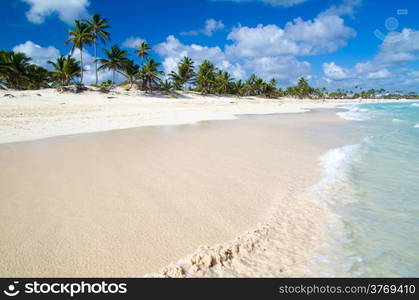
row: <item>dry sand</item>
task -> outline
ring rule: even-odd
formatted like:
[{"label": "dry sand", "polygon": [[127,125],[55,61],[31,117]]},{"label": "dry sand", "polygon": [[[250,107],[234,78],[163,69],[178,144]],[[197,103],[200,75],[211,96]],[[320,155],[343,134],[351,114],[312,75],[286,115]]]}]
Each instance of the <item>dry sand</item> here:
[{"label": "dry sand", "polygon": [[[292,276],[307,275],[304,267],[317,243],[322,239],[322,226],[329,215],[325,208],[295,195],[320,179],[318,157],[328,149],[342,143],[341,135],[332,133],[329,128],[340,132],[346,122],[337,118],[334,112],[287,115],[248,116],[236,121],[209,121],[191,125],[147,127],[98,133],[58,137],[42,140],[0,145],[0,276],[33,277],[86,277],[94,276],[131,277],[157,272],[164,267],[185,257],[180,261],[155,276]],[[212,248],[196,250],[204,244]]]},{"label": "dry sand", "polygon": [[[131,128],[150,125],[186,124],[204,120],[235,119],[238,114],[296,113],[304,112],[314,108],[329,108],[351,103],[358,103],[360,100],[351,100],[321,101],[288,99],[272,100],[253,98],[244,98],[209,96],[205,97],[193,94],[183,94],[175,98],[152,95],[147,95],[141,92],[135,91],[128,92],[122,89],[118,89],[108,94],[90,91],[81,94],[59,93],[53,89],[47,89],[38,91],[0,91],[0,143],[39,139],[53,136]],[[377,100],[368,100],[369,103]]]}]

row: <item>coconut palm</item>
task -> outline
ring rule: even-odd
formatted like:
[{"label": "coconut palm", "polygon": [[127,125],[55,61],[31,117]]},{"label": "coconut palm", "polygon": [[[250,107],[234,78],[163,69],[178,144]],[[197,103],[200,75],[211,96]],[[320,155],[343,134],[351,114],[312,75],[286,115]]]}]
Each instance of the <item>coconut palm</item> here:
[{"label": "coconut palm", "polygon": [[135,65],[134,61],[130,60],[127,60],[125,64],[123,66],[122,73],[127,79],[129,83],[129,87],[128,90],[130,90],[131,89],[133,84],[134,84],[135,78],[137,78],[138,77],[140,73],[140,69],[138,65]]},{"label": "coconut palm", "polygon": [[160,89],[166,92],[171,92],[174,88],[175,87],[172,81],[168,80],[164,80],[160,85]]},{"label": "coconut palm", "polygon": [[229,73],[224,71],[219,70],[217,73],[216,78],[216,84],[218,93],[223,94],[227,94],[230,92],[232,83],[233,83],[233,79]]},{"label": "coconut palm", "polygon": [[98,83],[98,75],[97,52],[97,43],[99,39],[102,43],[102,44],[106,44],[106,40],[110,40],[110,33],[105,30],[110,28],[111,27],[107,23],[109,19],[107,18],[101,18],[101,14],[94,14],[91,19],[86,22],[90,26],[90,30],[93,37],[94,52],[95,64],[95,80],[96,86]]},{"label": "coconut palm", "polygon": [[152,59],[148,59],[143,65],[141,72],[140,78],[142,79],[143,85],[143,89],[146,91],[152,92],[153,88],[153,86],[157,86],[161,81],[160,76],[164,74],[164,72],[158,70],[158,68],[161,64],[157,62]]},{"label": "coconut palm", "polygon": [[67,44],[72,43],[71,55],[74,54],[75,49],[79,49],[80,53],[80,83],[83,83],[83,49],[85,45],[91,45],[94,38],[90,27],[88,23],[76,19],[75,24],[75,29],[69,30],[69,39],[64,43]]},{"label": "coconut palm", "polygon": [[32,64],[27,67],[27,73],[26,80],[24,80],[26,89],[37,90],[42,88],[46,88],[50,87],[51,75],[49,71],[42,67],[37,65]]},{"label": "coconut palm", "polygon": [[214,91],[215,81],[215,72],[216,70],[214,64],[207,60],[205,60],[199,67],[196,78],[196,86],[197,90],[201,92],[203,94],[208,94],[213,92]]},{"label": "coconut palm", "polygon": [[27,77],[27,70],[30,64],[31,59],[22,53],[16,53],[12,51],[1,51],[0,56],[0,67],[1,77],[4,82],[4,85],[8,88],[19,89],[24,88],[24,81]]},{"label": "coconut palm", "polygon": [[149,55],[149,52],[151,49],[150,45],[145,41],[142,41],[137,47],[135,51],[137,54],[138,58],[142,59],[142,60],[146,59]]},{"label": "coconut palm", "polygon": [[97,61],[101,63],[101,66],[97,69],[100,70],[106,69],[108,70],[112,70],[112,85],[116,84],[115,83],[115,78],[116,72],[123,74],[122,72],[123,72],[125,65],[128,61],[127,57],[129,55],[127,51],[123,50],[117,45],[112,45],[114,46],[111,46],[110,50],[102,49],[105,54],[106,58],[101,59],[97,59]]},{"label": "coconut palm", "polygon": [[53,61],[47,61],[53,67],[52,76],[53,80],[57,82],[59,86],[63,87],[64,86],[69,85],[74,78],[80,77],[81,74],[80,65],[78,61],[70,55],[66,56],[59,56]]},{"label": "coconut palm", "polygon": [[172,71],[169,75],[174,84],[177,89],[183,89],[186,84],[190,83],[193,79],[195,75],[194,68],[194,62],[188,57],[184,57],[178,64],[177,69],[177,73],[176,71]]}]

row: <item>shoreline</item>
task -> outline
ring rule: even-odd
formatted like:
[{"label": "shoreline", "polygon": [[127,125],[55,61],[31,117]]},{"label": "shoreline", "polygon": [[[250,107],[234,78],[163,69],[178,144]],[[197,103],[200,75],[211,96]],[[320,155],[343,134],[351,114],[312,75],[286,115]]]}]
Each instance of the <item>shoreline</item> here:
[{"label": "shoreline", "polygon": [[[135,91],[128,92],[122,89],[118,89],[108,94],[90,91],[80,94],[60,93],[52,89],[31,91],[0,91],[0,143],[9,143],[42,139],[58,136],[71,135],[152,126],[193,124],[201,121],[220,120],[235,120],[241,115],[252,114],[256,115],[286,113],[302,113],[319,108],[335,108],[346,105],[372,103],[389,103],[395,100],[366,100],[361,103],[357,100],[334,100],[318,101],[314,100],[239,98],[227,96],[203,96],[185,93],[176,98],[153,95],[148,95]],[[408,102],[418,101],[402,100]]]}]

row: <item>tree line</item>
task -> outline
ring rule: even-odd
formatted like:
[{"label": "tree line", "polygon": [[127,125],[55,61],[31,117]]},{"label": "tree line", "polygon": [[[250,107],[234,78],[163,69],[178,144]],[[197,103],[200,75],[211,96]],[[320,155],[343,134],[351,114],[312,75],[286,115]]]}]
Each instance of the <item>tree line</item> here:
[{"label": "tree line", "polygon": [[[133,54],[139,60],[140,64],[131,59],[128,51],[115,44],[106,49],[105,46],[111,39],[109,20],[96,13],[89,20],[76,20],[74,26],[68,33],[68,39],[65,44],[72,44],[70,55],[56,57],[54,61],[48,61],[52,71],[31,63],[31,58],[22,53],[16,53],[12,51],[0,50],[0,88],[15,89],[19,90],[49,88],[53,87],[62,88],[74,84],[83,86],[85,68],[84,63],[83,52],[86,47],[92,46],[94,51],[95,81],[92,85],[105,90],[113,87],[116,83],[116,73],[121,75],[126,79],[121,85],[130,90],[134,85],[146,92],[160,91],[173,92],[178,90],[199,92],[203,94],[227,94],[241,96],[256,96],[270,98],[288,97],[321,99],[330,98],[369,98],[390,96],[399,97],[406,96],[398,93],[390,94],[384,90],[369,90],[365,91],[355,86],[355,92],[339,89],[333,92],[328,92],[326,88],[322,89],[311,87],[305,78],[300,78],[297,85],[283,89],[279,88],[275,79],[267,81],[253,74],[244,80],[235,80],[231,74],[218,68],[211,62],[206,60],[197,66],[191,58],[185,57],[179,62],[176,69],[166,76],[160,69],[161,63],[150,57],[151,46],[145,40],[137,46]],[[99,86],[99,78],[98,73],[102,70],[112,71],[112,80],[103,82]],[[97,58],[97,50],[100,43],[103,47],[104,58]],[[78,58],[74,57],[76,50],[79,50]],[[413,92],[407,95],[408,96],[417,97]]]}]

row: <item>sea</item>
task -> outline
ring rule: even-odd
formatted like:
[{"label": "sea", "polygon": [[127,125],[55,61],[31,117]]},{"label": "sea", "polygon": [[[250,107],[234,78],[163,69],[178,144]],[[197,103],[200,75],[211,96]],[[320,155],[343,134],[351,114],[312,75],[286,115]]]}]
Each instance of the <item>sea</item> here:
[{"label": "sea", "polygon": [[324,178],[309,190],[310,196],[330,209],[335,218],[327,224],[327,238],[320,246],[310,264],[313,276],[332,277],[419,277],[419,103],[396,103],[347,105],[338,113],[339,117],[354,122],[353,130],[361,137],[354,143],[330,150],[320,159],[324,172]]}]

